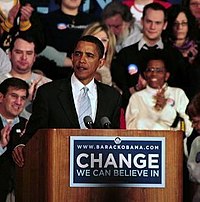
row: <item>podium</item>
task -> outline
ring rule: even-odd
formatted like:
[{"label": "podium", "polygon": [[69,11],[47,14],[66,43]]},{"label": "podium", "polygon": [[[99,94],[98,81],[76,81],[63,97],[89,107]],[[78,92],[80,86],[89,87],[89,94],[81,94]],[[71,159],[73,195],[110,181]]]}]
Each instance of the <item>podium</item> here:
[{"label": "podium", "polygon": [[[157,131],[135,130],[91,129],[92,130],[82,129],[42,129],[37,132],[28,143],[25,149],[25,167],[16,169],[16,202],[170,202],[183,202],[183,135],[182,131]],[[165,186],[160,188],[161,187],[119,187],[115,186],[111,187],[70,187],[70,136],[82,136],[131,137],[164,137],[165,141],[165,165],[161,165],[165,167]]]}]

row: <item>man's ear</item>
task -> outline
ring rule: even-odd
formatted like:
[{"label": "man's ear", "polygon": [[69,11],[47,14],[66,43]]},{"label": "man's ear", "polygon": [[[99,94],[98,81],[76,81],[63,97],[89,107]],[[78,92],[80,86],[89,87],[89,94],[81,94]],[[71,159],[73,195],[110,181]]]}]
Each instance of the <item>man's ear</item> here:
[{"label": "man's ear", "polygon": [[140,23],[143,28],[144,19],[142,17]]},{"label": "man's ear", "polygon": [[99,61],[99,65],[98,68],[101,68],[105,63],[105,59],[103,58],[102,57]]},{"label": "man's ear", "polygon": [[167,81],[169,79],[170,75],[170,73],[168,71],[165,76],[165,81]]},{"label": "man's ear", "polygon": [[3,101],[4,96],[0,91],[0,103],[4,102]]},{"label": "man's ear", "polygon": [[72,67],[73,68],[74,55],[73,52],[71,55]]},{"label": "man's ear", "polygon": [[163,30],[165,30],[168,24],[168,22],[166,21],[163,27]]},{"label": "man's ear", "polygon": [[11,54],[12,54],[10,50],[8,53],[9,60],[10,59],[11,61]]},{"label": "man's ear", "polygon": [[143,73],[143,77],[146,81],[146,72],[144,71]]},{"label": "man's ear", "polygon": [[34,56],[34,63],[36,61],[37,55],[36,53]]}]

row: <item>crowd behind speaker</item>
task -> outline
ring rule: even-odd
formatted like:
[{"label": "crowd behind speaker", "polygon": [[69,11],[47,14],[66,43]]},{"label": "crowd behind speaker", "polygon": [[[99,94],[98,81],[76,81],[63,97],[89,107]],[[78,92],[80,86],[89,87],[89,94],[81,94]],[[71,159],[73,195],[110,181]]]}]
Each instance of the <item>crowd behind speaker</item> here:
[{"label": "crowd behind speaker", "polygon": [[[57,9],[58,7],[58,6],[55,2],[55,0],[22,0],[22,4],[24,2],[29,2],[36,7],[38,12],[44,13],[48,13],[49,12]],[[100,15],[100,14],[102,10],[102,6],[100,5],[99,4],[97,0],[86,0],[87,5],[89,5],[89,11],[88,8],[85,8],[86,10],[82,7],[82,10],[96,15],[96,16]],[[174,4],[180,3],[183,1],[179,0],[167,0],[171,3]],[[112,1],[113,0],[107,1],[109,0],[102,0],[107,3],[108,3]],[[122,0],[117,0],[120,1]],[[106,4],[101,4],[104,5]]]}]

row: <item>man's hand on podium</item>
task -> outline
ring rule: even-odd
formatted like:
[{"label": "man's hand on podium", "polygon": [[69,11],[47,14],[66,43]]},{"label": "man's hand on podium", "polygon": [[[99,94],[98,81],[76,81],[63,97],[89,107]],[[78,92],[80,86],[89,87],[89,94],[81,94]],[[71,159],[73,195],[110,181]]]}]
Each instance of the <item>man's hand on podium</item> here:
[{"label": "man's hand on podium", "polygon": [[23,167],[24,165],[24,151],[23,151],[25,147],[25,145],[17,145],[12,152],[12,156],[14,161],[19,167]]}]

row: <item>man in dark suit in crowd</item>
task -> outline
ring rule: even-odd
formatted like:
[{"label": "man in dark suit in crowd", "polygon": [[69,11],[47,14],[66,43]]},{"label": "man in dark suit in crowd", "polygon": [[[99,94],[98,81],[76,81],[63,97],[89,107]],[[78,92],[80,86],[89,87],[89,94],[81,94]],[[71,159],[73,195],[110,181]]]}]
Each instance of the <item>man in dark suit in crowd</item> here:
[{"label": "man in dark suit in crowd", "polygon": [[161,5],[157,3],[150,3],[144,7],[142,20],[141,21],[143,29],[143,36],[140,41],[134,44],[124,48],[116,55],[116,59],[112,61],[111,72],[113,80],[117,85],[123,92],[123,106],[126,108],[131,94],[136,91],[141,89],[145,87],[144,84],[145,83],[140,75],[142,70],[142,64],[146,57],[150,54],[154,54],[155,51],[161,49],[165,52],[166,57],[171,63],[170,70],[170,77],[168,81],[169,85],[176,87],[184,88],[185,83],[187,83],[185,77],[187,65],[179,51],[165,43],[163,43],[161,36],[167,25],[167,12],[165,8]]},{"label": "man in dark suit in crowd", "polygon": [[[19,143],[25,145],[38,129],[45,128],[80,128],[78,116],[83,103],[80,103],[79,97],[81,91],[85,86],[89,89],[88,94],[91,105],[91,118],[94,123],[92,128],[101,128],[100,121],[102,117],[108,117],[112,125],[112,128],[119,128],[120,124],[120,117],[121,97],[118,91],[116,91],[113,87],[97,82],[94,78],[96,70],[104,64],[103,53],[104,55],[104,47],[101,41],[96,38],[97,37],[87,35],[79,39],[72,55],[72,60],[74,72],[70,78],[54,81],[44,85],[38,89],[33,105],[33,110],[24,135]],[[24,166],[23,146],[18,145],[13,152],[13,157],[18,166]]]},{"label": "man in dark suit in crowd", "polygon": [[19,115],[24,108],[28,95],[28,91],[29,87],[27,83],[21,79],[15,78],[9,78],[5,80],[0,84],[0,131],[1,129],[0,136],[0,201],[2,202],[6,201],[7,194],[13,190],[14,186],[15,179],[14,172],[15,164],[12,159],[11,150],[12,152],[12,146],[18,141],[20,137],[23,133],[27,120]]}]

